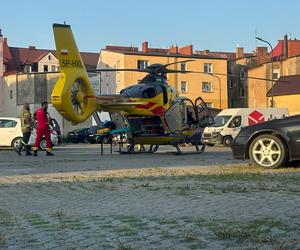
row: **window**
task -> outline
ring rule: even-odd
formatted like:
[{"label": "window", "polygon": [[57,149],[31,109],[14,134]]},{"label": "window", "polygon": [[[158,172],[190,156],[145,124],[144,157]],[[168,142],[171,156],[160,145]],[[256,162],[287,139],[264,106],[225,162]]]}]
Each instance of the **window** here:
[{"label": "window", "polygon": [[234,107],[234,99],[230,99],[230,106],[231,108]]},{"label": "window", "polygon": [[56,67],[57,66],[53,65],[52,64],[51,69],[52,72],[56,71]]},{"label": "window", "polygon": [[6,66],[7,65],[3,64],[3,72],[6,72]]},{"label": "window", "polygon": [[147,60],[138,60],[137,63],[137,68],[140,69],[144,69],[148,67],[149,65],[149,61]]},{"label": "window", "polygon": [[48,58],[49,62],[51,59],[51,55],[49,55]]},{"label": "window", "polygon": [[229,79],[229,88],[233,88],[233,80],[231,79]]},{"label": "window", "polygon": [[246,78],[246,72],[245,71],[241,71],[240,74],[240,80],[245,80]]},{"label": "window", "polygon": [[181,93],[187,93],[187,82],[185,81],[181,81]]},{"label": "window", "polygon": [[233,117],[228,127],[231,128],[240,127],[241,125],[241,118],[242,120],[241,116],[236,116],[234,117]]},{"label": "window", "polygon": [[280,74],[279,69],[274,69],[273,72],[273,77],[272,75],[273,78],[271,79],[278,80],[280,76]]},{"label": "window", "polygon": [[14,91],[10,90],[10,99],[13,99],[13,92]]},{"label": "window", "polygon": [[212,83],[210,82],[202,82],[202,92],[212,92]]},{"label": "window", "polygon": [[206,102],[206,106],[209,108],[213,108],[213,103],[211,102]]},{"label": "window", "polygon": [[24,68],[24,72],[26,73],[30,73],[31,71],[31,66],[29,65],[25,65]]},{"label": "window", "polygon": [[44,72],[48,72],[48,65],[44,65]]},{"label": "window", "polygon": [[16,127],[17,123],[16,121],[12,120],[8,120],[2,119],[4,120],[0,120],[0,128],[12,128]]},{"label": "window", "polygon": [[241,87],[240,90],[240,96],[241,98],[245,98],[245,91],[244,87]]},{"label": "window", "polygon": [[187,66],[186,63],[181,63],[181,71],[186,71],[187,70]]},{"label": "window", "polygon": [[212,69],[212,64],[210,63],[204,63],[204,72],[207,73],[212,73],[213,72]]}]

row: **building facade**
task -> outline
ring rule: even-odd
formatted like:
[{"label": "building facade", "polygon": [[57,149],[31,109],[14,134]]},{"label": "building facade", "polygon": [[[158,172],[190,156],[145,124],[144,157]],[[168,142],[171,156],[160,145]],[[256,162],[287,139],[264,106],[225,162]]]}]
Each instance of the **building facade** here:
[{"label": "building facade", "polygon": [[258,64],[253,67],[248,69],[248,107],[254,108],[261,107],[282,107],[284,101],[289,107],[289,113],[295,113],[293,109],[288,105],[289,101],[288,102],[289,97],[292,101],[292,95],[285,95],[283,98],[278,96],[273,95],[274,87],[272,92],[271,90],[275,83],[278,79],[283,76],[296,75],[300,74],[300,40],[293,39],[295,40],[290,39],[285,35],[283,40],[279,40],[277,45],[273,49],[272,53],[268,53],[265,57],[262,57],[262,60],[258,60]]}]

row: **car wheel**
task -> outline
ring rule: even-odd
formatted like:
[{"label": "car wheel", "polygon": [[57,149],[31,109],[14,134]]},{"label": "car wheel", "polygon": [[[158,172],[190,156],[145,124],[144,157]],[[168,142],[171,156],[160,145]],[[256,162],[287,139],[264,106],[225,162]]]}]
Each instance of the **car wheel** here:
[{"label": "car wheel", "polygon": [[19,148],[21,144],[22,137],[18,137],[16,138],[12,141],[11,145],[15,150]]},{"label": "car wheel", "polygon": [[263,135],[261,135],[254,139],[250,145],[249,154],[251,160],[255,165],[260,166],[266,168],[276,168],[284,165],[286,161],[287,157],[287,154],[286,149],[282,141],[277,137],[273,135],[267,134]]},{"label": "car wheel", "polygon": [[223,140],[223,145],[226,146],[230,146],[232,142],[232,140],[233,140],[231,136],[225,136]]},{"label": "car wheel", "polygon": [[46,139],[42,138],[44,139],[41,139],[40,144],[40,149],[44,151],[46,150],[46,144],[47,146]]}]

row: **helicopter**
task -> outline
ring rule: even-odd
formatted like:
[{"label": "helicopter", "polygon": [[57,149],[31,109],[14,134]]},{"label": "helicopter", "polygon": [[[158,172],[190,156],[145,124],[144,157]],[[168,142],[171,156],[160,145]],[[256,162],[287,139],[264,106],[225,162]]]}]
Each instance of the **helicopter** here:
[{"label": "helicopter", "polygon": [[160,145],[171,145],[175,147],[178,155],[183,153],[179,147],[181,144],[190,143],[195,146],[197,154],[204,151],[205,145],[201,145],[199,132],[203,128],[213,124],[214,120],[203,99],[199,96],[194,102],[186,97],[179,96],[177,90],[168,84],[167,79],[167,74],[178,73],[194,73],[191,71],[184,71],[171,69],[167,68],[173,64],[193,61],[187,60],[163,65],[161,64],[153,64],[143,69],[97,69],[88,72],[119,71],[144,72],[146,76],[136,84],[120,90],[120,94],[102,95],[96,96],[77,47],[70,25],[62,24],[53,24],[53,29],[60,71],[59,77],[54,87],[51,97],[52,104],[63,117],[75,124],[83,122],[96,112],[105,111],[110,113],[113,121],[118,125],[116,129],[126,129],[128,142],[127,153],[134,153],[136,145],[150,145],[150,149],[146,152],[155,153]]}]

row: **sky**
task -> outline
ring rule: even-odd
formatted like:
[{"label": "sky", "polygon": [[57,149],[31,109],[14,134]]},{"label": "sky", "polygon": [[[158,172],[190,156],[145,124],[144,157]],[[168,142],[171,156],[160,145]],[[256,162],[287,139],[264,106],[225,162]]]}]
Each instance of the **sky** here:
[{"label": "sky", "polygon": [[54,49],[54,42],[51,24],[65,22],[71,26],[80,51],[98,52],[107,45],[129,46],[134,45],[140,47],[142,42],[148,41],[151,47],[166,48],[172,45],[184,46],[193,43],[194,50],[229,51],[235,51],[237,46],[244,47],[246,52],[252,52],[256,46],[267,46],[255,40],[256,35],[271,43],[275,47],[278,39],[283,39],[284,34],[288,34],[291,39],[300,38],[300,1],[296,0],[193,0],[153,0],[149,1],[127,0],[117,0],[111,1],[105,0],[42,0],[10,0],[1,2],[0,21],[0,28],[4,37],[7,37],[9,46],[20,47],[26,47],[33,45],[41,49]]}]

